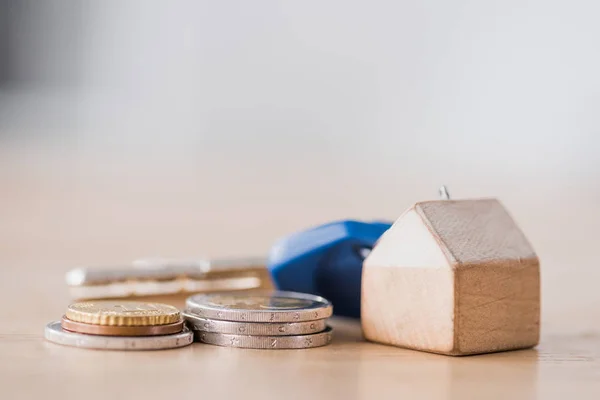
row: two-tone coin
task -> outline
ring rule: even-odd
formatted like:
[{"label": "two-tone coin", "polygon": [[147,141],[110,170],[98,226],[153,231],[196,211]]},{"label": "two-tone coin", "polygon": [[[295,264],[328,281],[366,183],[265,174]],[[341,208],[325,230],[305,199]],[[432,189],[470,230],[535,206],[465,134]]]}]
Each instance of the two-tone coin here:
[{"label": "two-tone coin", "polygon": [[328,327],[322,332],[313,334],[285,336],[256,336],[248,335],[226,334],[210,332],[194,331],[195,337],[198,341],[209,344],[228,347],[233,347],[253,349],[304,349],[324,346],[330,343],[332,339],[332,329]]},{"label": "two-tone coin", "polygon": [[51,342],[63,345],[91,349],[118,350],[155,350],[176,348],[186,346],[193,342],[193,333],[185,326],[181,332],[167,335],[145,336],[104,336],[85,334],[73,332],[62,329],[60,321],[56,321],[47,325],[45,331],[45,338]]},{"label": "two-tone coin", "polygon": [[280,291],[246,293],[234,292],[197,295],[188,298],[183,315],[194,332],[196,340],[204,343],[222,346],[261,349],[298,349],[325,346],[331,341],[332,331],[325,323],[332,314],[332,306],[329,301],[321,297],[308,294]]},{"label": "two-tone coin", "polygon": [[308,294],[282,291],[273,292],[241,293],[237,292],[205,294],[192,296],[186,300],[187,309],[196,315],[205,318],[241,322],[262,322],[267,323],[311,321],[328,318],[332,315],[333,307],[329,301],[321,297]]},{"label": "two-tone coin", "polygon": [[192,330],[197,331],[216,333],[231,334],[266,336],[300,335],[316,333],[326,330],[326,319],[322,319],[313,321],[298,322],[264,323],[253,323],[217,320],[200,317],[189,311],[184,310],[182,314]]}]

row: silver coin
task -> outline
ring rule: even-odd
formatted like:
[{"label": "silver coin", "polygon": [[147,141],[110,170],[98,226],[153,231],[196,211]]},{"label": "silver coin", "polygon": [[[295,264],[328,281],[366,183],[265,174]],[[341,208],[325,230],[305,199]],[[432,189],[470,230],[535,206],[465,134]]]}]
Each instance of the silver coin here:
[{"label": "silver coin", "polygon": [[193,342],[193,333],[186,327],[179,333],[166,335],[138,337],[110,336],[105,336],[91,335],[72,332],[62,329],[60,320],[48,324],[45,329],[45,337],[48,341],[59,344],[64,345],[90,349],[121,350],[151,350],[168,349],[186,346]]},{"label": "silver coin", "polygon": [[255,336],[195,331],[195,339],[203,343],[221,346],[256,349],[303,349],[324,346],[330,343],[332,339],[332,333],[333,331],[331,327],[326,327],[325,331],[318,333],[306,335],[284,336]]},{"label": "silver coin", "polygon": [[301,335],[322,332],[326,327],[326,319],[312,321],[283,323],[249,323],[208,319],[200,317],[185,309],[182,314],[187,321],[190,328],[195,331],[211,332],[216,333],[249,335],[262,336],[274,336]]},{"label": "silver coin", "polygon": [[205,294],[195,295],[187,299],[186,304],[189,311],[200,317],[212,319],[242,322],[267,322],[271,323],[311,321],[328,318],[332,315],[333,307],[329,301],[321,297],[308,294],[282,291],[274,291],[270,292],[254,292],[250,293],[232,292]]}]

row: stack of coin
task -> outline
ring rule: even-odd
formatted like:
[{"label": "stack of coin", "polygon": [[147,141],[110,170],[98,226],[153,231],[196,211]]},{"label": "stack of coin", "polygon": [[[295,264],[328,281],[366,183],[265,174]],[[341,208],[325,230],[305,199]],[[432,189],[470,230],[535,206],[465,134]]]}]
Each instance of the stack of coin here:
[{"label": "stack of coin", "polygon": [[322,297],[299,293],[278,291],[280,292],[244,293],[236,292],[195,295],[187,299],[183,314],[194,333],[195,340],[209,344],[232,347],[263,349],[299,349],[323,346],[330,343],[332,336],[332,329],[326,325],[327,318],[331,317],[333,309],[331,303]]},{"label": "stack of coin", "polygon": [[193,342],[193,333],[186,327],[178,309],[169,305],[157,303],[99,301],[97,302],[82,302],[69,305],[61,321],[52,322],[46,326],[45,335],[46,339],[54,343],[92,349],[133,350],[152,350],[173,348],[186,346]]}]

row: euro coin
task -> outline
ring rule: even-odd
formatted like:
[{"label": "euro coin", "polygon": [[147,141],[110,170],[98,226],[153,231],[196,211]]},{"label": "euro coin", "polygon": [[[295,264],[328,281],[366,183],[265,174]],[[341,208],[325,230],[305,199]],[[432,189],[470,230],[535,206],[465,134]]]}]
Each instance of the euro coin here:
[{"label": "euro coin", "polygon": [[193,334],[186,326],[181,332],[167,335],[135,337],[119,336],[102,336],[85,334],[73,332],[62,329],[60,320],[48,324],[45,329],[45,338],[49,341],[58,344],[82,348],[112,350],[155,350],[176,348],[186,346],[193,342]]},{"label": "euro coin", "polygon": [[318,333],[305,335],[283,336],[254,336],[195,331],[194,333],[196,340],[207,344],[211,344],[220,346],[256,349],[303,349],[324,346],[330,343],[332,339],[332,329],[328,326],[325,331]]},{"label": "euro coin", "polygon": [[90,324],[73,321],[64,316],[61,321],[61,327],[66,330],[79,333],[106,336],[151,336],[172,334],[182,332],[184,325],[184,321],[182,320],[171,324],[139,326],[121,326],[99,325]]},{"label": "euro coin", "polygon": [[257,292],[249,293],[237,292],[202,294],[192,296],[186,300],[187,307],[190,312],[202,318],[242,322],[265,322],[269,323],[313,321],[327,318],[332,315],[333,307],[329,301],[321,297],[308,294],[280,291],[272,292]]},{"label": "euro coin", "polygon": [[159,325],[170,324],[178,322],[181,318],[179,310],[173,306],[157,303],[150,303],[127,301],[115,302],[117,301],[90,301],[70,304],[66,312],[66,317],[72,321],[90,324],[116,326],[136,326]]},{"label": "euro coin", "polygon": [[215,320],[200,317],[184,309],[183,314],[191,330],[216,333],[264,336],[274,336],[297,335],[316,333],[323,331],[326,327],[326,320],[324,319],[314,321],[281,323],[250,323],[229,321]]}]

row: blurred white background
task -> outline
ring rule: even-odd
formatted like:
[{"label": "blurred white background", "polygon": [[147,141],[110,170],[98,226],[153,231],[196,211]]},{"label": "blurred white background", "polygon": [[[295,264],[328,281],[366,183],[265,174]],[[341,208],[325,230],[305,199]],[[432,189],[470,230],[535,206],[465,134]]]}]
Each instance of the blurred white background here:
[{"label": "blurred white background", "polygon": [[[538,250],[544,266],[545,303],[563,316],[553,322],[564,324],[581,304],[598,311],[596,270],[588,259],[590,238],[598,237],[600,195],[600,3],[596,1],[521,0],[319,1],[166,1],[0,0],[0,224],[0,251],[5,262],[43,259],[69,269],[69,263],[100,263],[146,256],[187,256],[206,251],[211,254],[239,255],[263,253],[277,236],[335,218],[396,218],[411,202],[436,197],[437,186],[445,182],[454,197],[497,196],[508,206]],[[575,297],[562,298],[559,291],[570,288]]]},{"label": "blurred white background", "polygon": [[79,152],[92,152],[116,160],[163,158],[168,153],[177,155],[177,162],[193,162],[206,158],[226,169],[238,164],[264,173],[261,163],[303,164],[308,160],[339,166],[368,177],[424,170],[435,178],[453,179],[453,173],[516,180],[600,181],[600,119],[597,112],[600,105],[600,29],[597,23],[600,3],[593,1],[331,1],[134,1],[2,1],[2,69],[4,77],[0,107],[0,133],[3,140],[30,140]]}]

